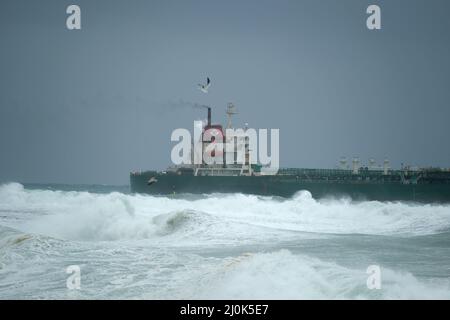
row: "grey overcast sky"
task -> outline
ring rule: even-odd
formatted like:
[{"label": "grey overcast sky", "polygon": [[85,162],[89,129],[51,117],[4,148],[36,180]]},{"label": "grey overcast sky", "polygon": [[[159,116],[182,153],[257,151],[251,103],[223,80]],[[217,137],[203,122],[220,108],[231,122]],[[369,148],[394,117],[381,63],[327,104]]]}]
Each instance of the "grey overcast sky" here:
[{"label": "grey overcast sky", "polygon": [[[280,128],[280,165],[292,167],[335,167],[341,156],[359,156],[365,163],[370,156],[381,162],[386,156],[396,168],[403,162],[413,165],[450,167],[450,87],[450,0],[415,1],[341,0],[237,0],[83,1],[47,0],[37,1],[3,0],[0,5],[0,181],[127,184],[130,170],[163,169],[170,164],[171,133],[174,128],[192,128],[194,120],[205,118],[204,111],[182,106],[191,103],[210,104],[213,108],[213,121],[225,123],[225,110],[227,102],[234,102],[239,111],[234,122],[238,127],[247,121],[252,128]],[[366,8],[371,4],[380,5],[382,12],[382,31],[369,31],[366,27]],[[81,8],[82,29],[74,32],[66,29],[66,7],[77,3]],[[205,96],[195,86],[209,76],[212,80],[211,92]]]}]

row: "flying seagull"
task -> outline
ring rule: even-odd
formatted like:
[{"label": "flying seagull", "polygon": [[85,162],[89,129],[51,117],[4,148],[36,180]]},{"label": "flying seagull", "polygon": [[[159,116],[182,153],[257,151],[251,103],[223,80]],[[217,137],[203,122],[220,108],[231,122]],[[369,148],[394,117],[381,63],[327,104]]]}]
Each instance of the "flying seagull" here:
[{"label": "flying seagull", "polygon": [[200,90],[204,93],[208,93],[208,89],[210,85],[210,81],[209,77],[207,77],[207,81],[206,85],[198,84]]}]

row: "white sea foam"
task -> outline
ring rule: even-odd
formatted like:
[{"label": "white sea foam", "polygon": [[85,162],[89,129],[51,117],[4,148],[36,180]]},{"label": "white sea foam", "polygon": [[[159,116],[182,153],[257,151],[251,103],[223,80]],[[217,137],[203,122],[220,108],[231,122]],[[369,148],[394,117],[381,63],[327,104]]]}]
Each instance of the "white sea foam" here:
[{"label": "white sea foam", "polygon": [[[116,192],[105,194],[40,190],[28,190],[18,183],[0,185],[0,298],[107,298],[258,299],[262,298],[279,299],[383,299],[450,298],[445,243],[441,242],[432,250],[417,248],[409,244],[413,241],[419,245],[417,236],[447,236],[450,223],[450,207],[445,205],[423,205],[407,203],[364,202],[356,203],[346,199],[314,201],[308,192],[301,192],[289,199],[284,199],[237,194],[174,198],[124,194]],[[71,292],[65,287],[67,265],[79,264],[82,271],[82,291]],[[368,290],[366,268],[370,263],[381,263],[382,290]],[[385,247],[385,236],[399,241],[393,246]],[[419,277],[408,270],[416,270],[417,274],[436,274],[436,277]],[[369,235],[370,242],[358,244],[363,238],[357,234]],[[379,255],[374,255],[373,250],[385,250]],[[384,266],[383,260],[390,261],[391,267]],[[356,242],[358,251],[352,253]],[[345,235],[340,243],[338,235]]]},{"label": "white sea foam", "polygon": [[[145,250],[124,244],[93,246],[88,242],[64,244],[60,242],[10,231],[8,237],[8,248],[0,248],[1,263],[0,268],[0,298],[28,298],[53,299],[57,298],[136,299],[450,299],[450,285],[448,279],[439,279],[439,282],[427,280],[419,280],[410,273],[385,268],[381,268],[381,289],[368,289],[366,285],[367,275],[364,268],[348,268],[336,263],[301,254],[295,254],[285,249],[268,252],[250,252],[222,258],[206,257],[183,251]],[[80,264],[82,272],[82,290],[75,292],[68,291],[65,287],[65,268],[73,263]]]},{"label": "white sea foam", "polygon": [[179,237],[206,240],[218,239],[222,236],[242,241],[246,238],[260,240],[266,235],[290,234],[286,231],[333,234],[345,234],[394,235],[399,236],[422,235],[437,233],[450,228],[450,205],[423,205],[398,202],[390,203],[376,201],[355,203],[347,199],[318,201],[313,199],[307,191],[300,192],[292,198],[284,200],[240,194],[214,195],[201,199],[191,200],[117,193],[99,194],[84,192],[66,192],[58,191],[26,190],[19,184],[14,183],[0,186],[0,210],[3,214],[3,223],[31,233],[38,233],[63,239],[84,240],[103,240],[144,239],[175,234]]},{"label": "white sea foam", "polygon": [[229,262],[222,265],[220,269],[209,277],[203,278],[196,290],[198,290],[195,297],[207,299],[325,299],[418,299],[424,297],[434,299],[450,299],[449,282],[436,284],[419,282],[411,273],[396,272],[385,268],[381,269],[381,289],[368,289],[366,283],[368,276],[364,269],[351,269],[329,262],[303,255],[295,255],[286,249],[273,252],[265,253],[247,254],[233,259]]}]

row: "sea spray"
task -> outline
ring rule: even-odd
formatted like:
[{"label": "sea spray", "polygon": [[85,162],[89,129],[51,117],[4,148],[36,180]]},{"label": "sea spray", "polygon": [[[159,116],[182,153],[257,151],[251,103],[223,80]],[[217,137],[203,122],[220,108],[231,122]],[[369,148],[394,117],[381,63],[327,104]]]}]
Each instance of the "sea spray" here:
[{"label": "sea spray", "polygon": [[[450,260],[450,207],[445,205],[423,205],[399,202],[353,202],[349,199],[328,199],[317,201],[305,190],[288,199],[239,194],[181,195],[166,197],[124,194],[120,192],[100,193],[81,191],[75,185],[71,191],[28,189],[17,183],[0,185],[0,298],[104,298],[197,299],[261,298],[276,299],[383,299],[450,298],[449,272]],[[65,269],[73,264],[81,269],[82,287],[76,294],[67,290]],[[381,290],[367,288],[367,267],[375,264],[381,269]]]}]

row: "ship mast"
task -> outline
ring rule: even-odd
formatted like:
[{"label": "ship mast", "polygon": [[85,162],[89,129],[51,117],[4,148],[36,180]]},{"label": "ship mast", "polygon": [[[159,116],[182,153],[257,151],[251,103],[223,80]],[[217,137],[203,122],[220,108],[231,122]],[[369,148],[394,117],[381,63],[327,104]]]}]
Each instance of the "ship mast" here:
[{"label": "ship mast", "polygon": [[228,103],[226,112],[228,120],[227,125],[227,129],[231,129],[232,128],[231,119],[232,115],[237,114],[237,112],[233,103]]}]

